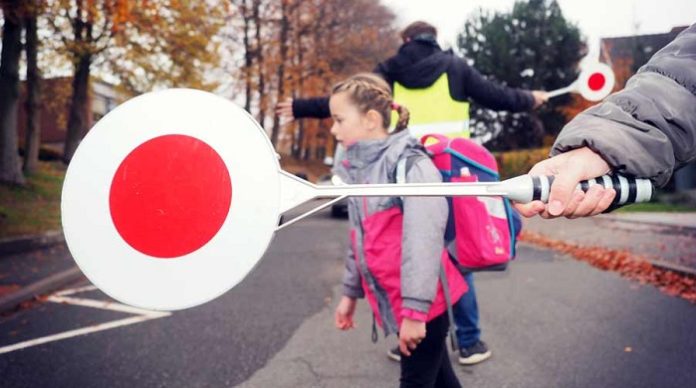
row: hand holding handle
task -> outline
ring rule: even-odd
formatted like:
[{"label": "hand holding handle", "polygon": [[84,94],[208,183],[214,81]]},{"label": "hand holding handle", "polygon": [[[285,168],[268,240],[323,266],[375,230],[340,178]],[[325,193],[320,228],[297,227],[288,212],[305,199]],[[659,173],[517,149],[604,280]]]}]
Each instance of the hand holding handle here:
[{"label": "hand holding handle", "polygon": [[[586,193],[592,185],[599,184],[608,189],[613,188],[616,192],[616,196],[612,204],[612,208],[632,203],[647,202],[653,198],[655,191],[653,184],[649,179],[642,179],[631,177],[627,177],[617,174],[612,174],[580,182],[576,187]],[[501,182],[501,187],[503,191],[507,192],[510,199],[520,203],[526,203],[537,200],[547,203],[551,189],[554,180],[554,176],[541,176],[523,175]]]}]

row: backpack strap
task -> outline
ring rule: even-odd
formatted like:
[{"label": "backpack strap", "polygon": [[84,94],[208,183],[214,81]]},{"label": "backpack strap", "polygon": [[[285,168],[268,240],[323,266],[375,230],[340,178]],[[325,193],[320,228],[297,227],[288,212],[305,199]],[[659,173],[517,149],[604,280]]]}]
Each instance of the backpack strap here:
[{"label": "backpack strap", "polygon": [[372,343],[377,343],[378,339],[378,334],[376,322],[376,318],[374,312],[372,314],[372,326],[371,339]]},{"label": "backpack strap", "polygon": [[[405,158],[401,158],[397,161],[397,165],[395,173],[395,183],[400,184],[407,183],[406,176],[408,172],[418,158],[424,156],[423,155],[415,155],[411,155]],[[397,205],[401,208],[402,212],[403,212],[404,197],[398,197]]]},{"label": "backpack strap", "polygon": [[451,300],[451,296],[449,291],[449,287],[445,271],[443,266],[441,264],[440,271],[440,275],[439,275],[447,307],[447,311],[449,322],[449,330],[451,346],[453,351],[459,350],[458,342],[456,335],[456,329],[453,312],[453,305]]},{"label": "backpack strap", "polygon": [[406,183],[406,175],[407,171],[406,170],[407,158],[402,158],[397,162],[396,175],[396,183]]},{"label": "backpack strap", "polygon": [[416,161],[419,158],[424,156],[427,157],[427,155],[421,155],[415,154],[417,155],[411,155],[407,157],[399,159],[397,163],[396,171],[395,175],[396,183],[406,183],[406,177],[407,173]]}]

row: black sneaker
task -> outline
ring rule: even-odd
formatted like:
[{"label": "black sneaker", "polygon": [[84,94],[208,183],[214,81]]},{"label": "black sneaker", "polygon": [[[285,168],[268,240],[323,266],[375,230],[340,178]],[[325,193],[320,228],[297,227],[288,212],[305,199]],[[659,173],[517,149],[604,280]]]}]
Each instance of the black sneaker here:
[{"label": "black sneaker", "polygon": [[396,362],[400,362],[401,360],[401,355],[399,346],[396,346],[396,347],[389,349],[387,353],[388,358]]},{"label": "black sneaker", "polygon": [[473,365],[481,362],[491,357],[492,353],[491,352],[483,341],[479,341],[473,345],[469,347],[460,349],[459,354],[458,362],[463,365]]}]

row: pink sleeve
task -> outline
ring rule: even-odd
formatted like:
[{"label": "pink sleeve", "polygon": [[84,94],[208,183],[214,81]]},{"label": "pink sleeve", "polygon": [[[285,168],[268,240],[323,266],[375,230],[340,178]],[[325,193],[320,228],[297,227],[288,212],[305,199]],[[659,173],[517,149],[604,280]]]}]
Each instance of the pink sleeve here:
[{"label": "pink sleeve", "polygon": [[427,313],[425,313],[418,311],[406,308],[403,308],[401,314],[402,318],[407,318],[418,321],[425,322],[427,321]]}]

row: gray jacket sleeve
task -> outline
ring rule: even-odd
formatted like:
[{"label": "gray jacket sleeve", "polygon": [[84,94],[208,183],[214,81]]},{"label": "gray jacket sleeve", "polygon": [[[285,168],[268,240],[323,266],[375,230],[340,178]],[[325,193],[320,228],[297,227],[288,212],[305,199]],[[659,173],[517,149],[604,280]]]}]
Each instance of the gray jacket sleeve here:
[{"label": "gray jacket sleeve", "polygon": [[586,146],[600,154],[615,171],[653,180],[656,185],[662,186],[667,183],[674,170],[696,158],[696,23],[683,32],[672,42],[654,55],[628,82],[625,89],[610,96],[602,103],[581,113],[563,128],[552,148],[551,155]]},{"label": "gray jacket sleeve", "polygon": [[343,279],[343,295],[355,299],[364,297],[364,291],[362,287],[361,277],[354,255],[352,239],[349,244],[348,251],[344,259],[344,266],[345,264]]},{"label": "gray jacket sleeve", "polygon": [[[448,206],[445,197],[403,197],[403,224],[402,247],[401,280],[401,290],[403,301],[403,307],[420,312],[427,313],[436,295],[442,252],[444,245],[444,236],[448,214]],[[406,183],[441,182],[441,176],[432,162],[427,156],[420,157],[407,169]]]}]

